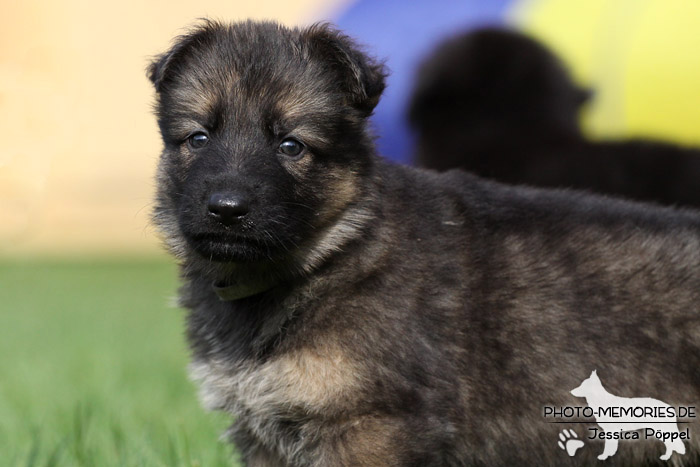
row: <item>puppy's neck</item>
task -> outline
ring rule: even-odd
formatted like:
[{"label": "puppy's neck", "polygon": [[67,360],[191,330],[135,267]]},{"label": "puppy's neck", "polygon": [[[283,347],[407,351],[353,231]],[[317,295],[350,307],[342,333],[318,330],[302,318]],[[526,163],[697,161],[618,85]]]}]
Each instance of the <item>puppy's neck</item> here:
[{"label": "puppy's neck", "polygon": [[256,280],[246,280],[229,282],[221,281],[213,281],[212,288],[221,301],[234,301],[254,296],[268,291],[275,287],[279,282],[273,279],[260,279]]},{"label": "puppy's neck", "polygon": [[195,257],[186,262],[187,266],[182,268],[182,277],[187,281],[195,281],[201,283],[204,288],[208,290],[222,301],[235,301],[261,294],[271,290],[281,284],[289,281],[293,275],[289,267],[285,266],[284,262],[277,263],[261,262],[239,263],[216,263]]}]

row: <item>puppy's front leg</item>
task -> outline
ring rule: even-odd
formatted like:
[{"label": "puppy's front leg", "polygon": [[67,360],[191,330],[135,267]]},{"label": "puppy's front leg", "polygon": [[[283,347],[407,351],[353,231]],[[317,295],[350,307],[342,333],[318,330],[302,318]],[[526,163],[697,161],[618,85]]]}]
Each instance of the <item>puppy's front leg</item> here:
[{"label": "puppy's front leg", "polygon": [[[415,459],[411,450],[410,436],[405,429],[405,425],[401,419],[395,417],[366,415],[335,427],[330,431],[334,432],[333,436],[325,439],[320,444],[317,453],[314,457],[313,467],[332,466],[352,467],[357,466],[378,466],[399,467],[406,464],[406,459]],[[434,465],[428,461],[420,465]]]},{"label": "puppy's front leg", "polygon": [[288,464],[275,454],[261,446],[258,446],[247,455],[244,462],[245,462],[246,467],[280,467]]},{"label": "puppy's front leg", "polygon": [[240,423],[235,423],[229,431],[229,435],[236,445],[243,465],[247,467],[283,467],[289,464],[277,454],[260,442],[244,424]]}]

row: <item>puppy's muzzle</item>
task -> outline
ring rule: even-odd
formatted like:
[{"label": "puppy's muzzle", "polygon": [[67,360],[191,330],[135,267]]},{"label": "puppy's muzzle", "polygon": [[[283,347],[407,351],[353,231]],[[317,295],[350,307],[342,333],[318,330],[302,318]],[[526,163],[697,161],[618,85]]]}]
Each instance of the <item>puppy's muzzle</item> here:
[{"label": "puppy's muzzle", "polygon": [[219,222],[227,226],[231,226],[239,221],[249,213],[250,203],[246,196],[238,193],[213,193],[209,199],[207,205],[209,216]]}]

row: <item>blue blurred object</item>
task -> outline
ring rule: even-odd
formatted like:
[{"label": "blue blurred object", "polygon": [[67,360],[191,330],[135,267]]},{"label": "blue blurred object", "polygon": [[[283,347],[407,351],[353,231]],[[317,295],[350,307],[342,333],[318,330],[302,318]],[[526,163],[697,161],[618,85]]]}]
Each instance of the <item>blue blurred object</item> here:
[{"label": "blue blurred object", "polygon": [[407,105],[417,66],[438,43],[450,36],[480,26],[504,24],[504,14],[516,0],[426,0],[408,2],[404,0],[357,0],[344,11],[336,21],[339,27],[367,47],[369,54],[385,60],[391,74],[387,81],[387,88],[372,118],[375,131],[379,136],[377,141],[380,154],[395,161],[410,163],[412,158],[413,139],[406,120]]}]

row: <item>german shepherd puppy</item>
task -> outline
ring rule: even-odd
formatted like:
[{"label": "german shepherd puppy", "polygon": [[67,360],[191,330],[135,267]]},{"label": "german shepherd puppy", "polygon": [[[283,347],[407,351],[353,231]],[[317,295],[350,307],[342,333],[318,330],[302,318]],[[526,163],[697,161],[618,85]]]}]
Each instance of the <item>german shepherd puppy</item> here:
[{"label": "german shepherd puppy", "polygon": [[421,66],[411,101],[409,118],[417,136],[416,162],[422,167],[440,170],[459,168],[471,171],[478,175],[507,183],[582,189],[638,200],[658,202],[662,204],[700,207],[700,150],[657,141],[639,139],[592,141],[583,134],[579,124],[579,113],[591,92],[576,85],[559,59],[542,44],[519,32],[495,28],[483,28],[457,36],[440,45]]},{"label": "german shepherd puppy", "polygon": [[[611,392],[621,395],[648,394],[674,405],[700,406],[700,214],[566,192],[507,187],[457,171],[440,174],[391,164],[376,156],[367,121],[384,88],[385,70],[349,38],[326,24],[293,30],[273,23],[247,22],[229,25],[206,21],[181,38],[150,65],[149,74],[157,93],[156,111],[164,145],[157,176],[158,190],[154,220],[182,269],[181,303],[188,309],[188,336],[193,356],[192,370],[207,408],[229,411],[236,419],[229,433],[247,466],[366,466],[579,465],[594,461],[602,442],[581,449],[573,459],[556,444],[563,427],[581,430],[581,425],[552,424],[543,408],[583,403],[569,393],[596,368]],[[624,443],[609,464],[628,465],[660,457],[662,442]],[[686,455],[673,457],[678,463],[698,461],[700,426],[694,422]]]}]

